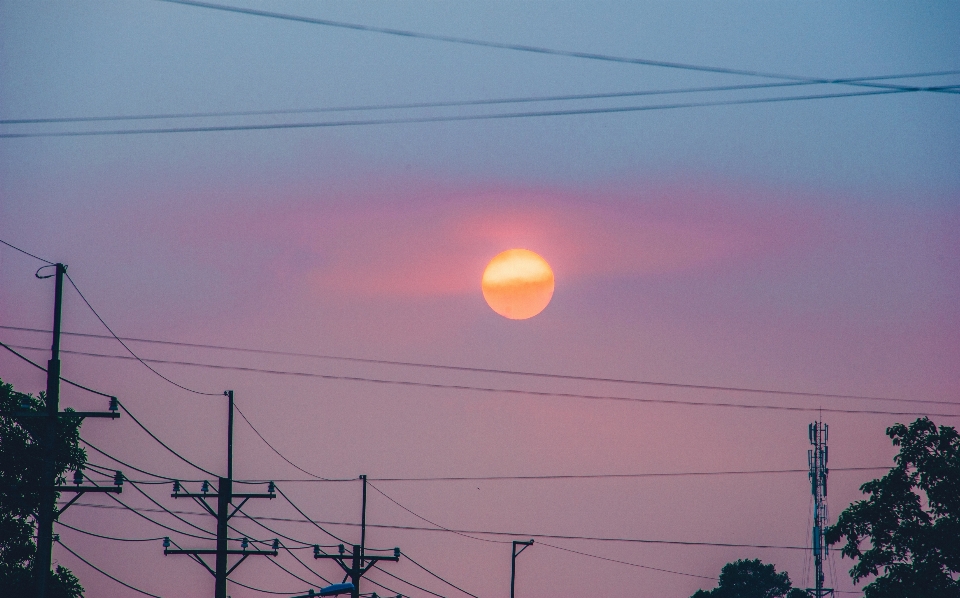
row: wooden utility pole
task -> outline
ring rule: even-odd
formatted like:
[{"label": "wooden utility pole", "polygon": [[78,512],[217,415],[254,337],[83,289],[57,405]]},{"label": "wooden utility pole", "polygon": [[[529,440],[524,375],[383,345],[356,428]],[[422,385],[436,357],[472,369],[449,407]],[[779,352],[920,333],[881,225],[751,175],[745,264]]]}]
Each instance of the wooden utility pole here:
[{"label": "wooden utility pole", "polygon": [[[119,417],[116,399],[112,397],[109,412],[59,412],[60,376],[60,347],[63,283],[67,268],[64,264],[58,263],[47,267],[55,267],[55,275],[40,276],[37,272],[37,278],[55,277],[55,292],[53,334],[51,357],[48,362],[45,400],[46,414],[31,412],[4,414],[16,417],[44,417],[45,423],[40,443],[43,459],[39,490],[40,503],[37,515],[37,550],[34,568],[36,597],[46,598],[52,562],[53,523],[60,514],[85,492],[121,492],[122,474],[117,472],[114,487],[82,486],[78,481],[75,487],[56,485],[56,450],[60,417],[102,417],[114,419]],[[77,496],[61,509],[56,510],[56,500],[60,492],[78,492]]]},{"label": "wooden utility pole", "polygon": [[[229,521],[250,498],[275,498],[274,484],[270,481],[267,493],[234,493],[232,489],[233,477],[233,426],[234,396],[232,390],[223,392],[228,398],[228,408],[227,477],[218,477],[218,486],[215,493],[208,493],[206,481],[200,493],[180,492],[180,482],[174,482],[173,498],[193,498],[211,515],[217,518],[216,549],[170,549],[168,540],[164,545],[164,555],[183,554],[191,556],[215,577],[215,598],[227,598],[227,577],[249,556],[278,556],[276,541],[272,550],[249,549],[245,540],[241,549],[229,549],[228,544]],[[215,563],[213,569],[203,560],[202,555],[214,555]],[[233,566],[228,568],[228,555],[238,555],[242,556]],[[212,498],[217,498],[217,507],[215,511],[206,501]],[[239,505],[232,505],[234,499],[243,499]]]},{"label": "wooden utility pole", "polygon": [[[351,554],[347,555],[343,544],[339,545],[338,550],[339,554],[325,554],[320,552],[319,546],[314,545],[314,559],[331,559],[338,563],[354,586],[351,592],[351,598],[359,598],[360,592],[360,581],[364,574],[380,561],[387,561],[398,562],[401,552],[399,548],[394,548],[394,556],[369,556],[365,555],[366,515],[367,475],[360,475],[363,485],[361,521],[361,544],[352,546]],[[346,562],[349,557],[350,565]]]}]

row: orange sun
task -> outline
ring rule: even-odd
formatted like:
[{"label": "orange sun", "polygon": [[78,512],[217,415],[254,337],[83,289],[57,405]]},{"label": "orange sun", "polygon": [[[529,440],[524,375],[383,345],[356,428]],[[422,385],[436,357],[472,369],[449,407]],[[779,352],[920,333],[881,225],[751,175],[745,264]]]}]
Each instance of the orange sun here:
[{"label": "orange sun", "polygon": [[489,306],[497,313],[507,318],[518,320],[530,318],[538,314],[550,303],[554,290],[554,274],[548,263],[539,255],[526,249],[510,249],[499,254],[492,259],[483,273],[481,285],[484,297]]}]

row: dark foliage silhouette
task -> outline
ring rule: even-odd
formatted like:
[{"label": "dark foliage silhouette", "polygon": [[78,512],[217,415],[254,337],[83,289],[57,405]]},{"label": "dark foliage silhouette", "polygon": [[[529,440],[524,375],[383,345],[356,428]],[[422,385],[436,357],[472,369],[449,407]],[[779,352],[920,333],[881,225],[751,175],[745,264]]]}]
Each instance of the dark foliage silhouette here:
[{"label": "dark foliage silhouette", "polygon": [[[42,455],[39,444],[42,440],[43,418],[14,418],[0,415],[0,596],[31,596],[34,592],[34,580],[32,567],[36,554],[36,516],[40,503],[39,490],[42,466]],[[80,418],[61,418],[55,452],[55,465],[59,484],[63,484],[65,471],[81,468],[86,462],[85,452],[79,445]],[[45,410],[45,398],[43,392],[37,397],[15,391],[12,386],[0,380],[0,412],[15,412],[24,411],[41,412]],[[69,570],[59,566],[50,575],[47,589],[49,598],[80,598],[84,592],[78,580]]]},{"label": "dark foliage silhouette", "polygon": [[786,572],[777,573],[773,564],[764,564],[758,559],[753,560],[738,560],[723,567],[720,574],[718,587],[710,591],[698,590],[691,598],[807,598],[807,593],[801,590],[793,588],[789,576]]},{"label": "dark foliage silhouette", "polygon": [[920,596],[927,598],[960,598],[960,451],[960,438],[955,428],[936,425],[927,418],[920,418],[908,426],[898,423],[885,431],[899,449],[894,468],[884,477],[865,483],[860,490],[870,498],[853,503],[840,515],[836,524],[827,530],[826,540],[834,545],[845,538],[842,554],[857,561],[849,573],[855,582],[875,575],[874,580],[864,587],[864,598],[894,598]]}]

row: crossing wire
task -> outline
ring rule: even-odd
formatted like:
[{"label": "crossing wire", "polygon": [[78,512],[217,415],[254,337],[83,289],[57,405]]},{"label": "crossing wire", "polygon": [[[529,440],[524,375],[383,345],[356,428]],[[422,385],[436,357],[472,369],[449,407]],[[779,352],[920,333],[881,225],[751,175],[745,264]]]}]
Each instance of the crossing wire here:
[{"label": "crossing wire", "polygon": [[[590,395],[586,394],[489,387],[460,384],[448,384],[377,378],[328,374],[238,366],[230,366],[207,363],[177,360],[147,359],[152,362],[221,370],[324,379],[330,380],[451,390],[509,394],[525,396],[560,398],[651,404],[681,405],[688,406],[803,412],[820,412],[871,415],[925,416],[932,417],[960,417],[960,414],[938,413],[923,411],[895,411],[868,409],[851,409],[732,403],[628,397],[613,395]],[[63,350],[62,352],[96,357],[129,360],[133,358],[127,356]],[[46,351],[37,347],[20,347],[29,350]],[[12,351],[11,346],[0,343]]]},{"label": "crossing wire", "polygon": [[837,80],[781,74],[762,71],[700,65],[685,63],[616,56],[604,54],[564,50],[521,44],[504,43],[453,36],[427,33],[323,19],[231,6],[195,0],[158,0],[163,2],[281,20],[411,38],[490,48],[601,61],[623,63],[683,70],[732,75],[740,75],[764,78],[829,84],[838,82]]},{"label": "crossing wire", "polygon": [[0,243],[21,253],[35,259],[45,263],[48,265],[56,265],[50,261],[35,255],[0,238]]},{"label": "crossing wire", "polygon": [[[738,543],[707,542],[592,536],[550,534],[509,531],[477,530],[459,530],[451,528],[424,527],[368,523],[366,527],[371,528],[412,531],[462,533],[484,535],[543,538],[565,540],[576,540],[602,542],[662,545],[672,545],[694,547],[746,548],[806,551],[810,549],[802,546]],[[316,523],[310,519],[300,519],[260,516],[256,519],[268,521],[303,523]],[[74,504],[87,508],[104,509],[116,509],[121,507],[78,502]],[[333,521],[320,521],[324,524],[351,527],[360,527],[359,523]],[[206,513],[187,511],[175,511],[181,514],[201,516]],[[161,512],[155,509],[138,508],[144,512]]]},{"label": "crossing wire", "polygon": [[601,108],[590,108],[517,112],[507,112],[465,115],[367,119],[286,123],[233,125],[165,127],[134,129],[113,129],[101,130],[0,133],[0,138],[12,139],[25,138],[111,136],[221,132],[281,130],[410,124],[505,120],[566,116],[633,113],[638,112],[775,103],[898,94],[937,90],[942,88],[929,87],[912,89],[886,89],[857,92],[800,95],[732,100],[723,100]]},{"label": "crossing wire", "polygon": [[[167,450],[186,463],[202,472],[217,478],[219,476],[197,465],[184,457],[167,445],[155,435],[131,413],[125,405],[114,396],[92,389],[61,376],[60,379],[63,382],[98,395],[117,400],[118,406],[145,432],[152,438]],[[0,340],[0,347],[4,348],[19,358],[46,373],[47,369],[19,353],[10,346]],[[33,350],[42,350],[44,349],[30,348]]]},{"label": "crossing wire", "polygon": [[415,560],[411,556],[405,552],[402,552],[403,556],[412,563],[421,569],[437,579],[459,591],[472,597],[473,598],[479,598],[478,596],[465,590],[449,581],[438,575]]},{"label": "crossing wire", "polygon": [[[13,119],[0,119],[0,125],[86,123],[94,122],[193,119],[307,114],[341,112],[356,112],[499,105],[510,104],[598,100],[667,95],[756,90],[815,85],[824,85],[819,81],[790,81],[766,83],[692,87],[614,92],[461,100],[362,105],[260,110],[192,112],[127,115],[21,118]],[[871,81],[934,77],[960,74],[959,70],[950,71],[928,72],[830,80],[830,84],[852,84]],[[937,86],[937,90],[952,90],[958,86]]]},{"label": "crossing wire", "polygon": [[189,388],[178,383],[165,376],[142,360],[108,325],[80,290],[68,272],[63,272],[74,289],[93,314],[116,341],[119,342],[130,355],[152,372],[167,382],[183,390],[196,394],[206,396],[219,396],[223,393],[214,393],[204,392]]},{"label": "crossing wire", "polygon": [[659,568],[628,562],[592,554],[583,552],[546,543],[541,541],[537,544],[559,550],[579,555],[624,565],[661,572],[710,580],[715,580],[719,578]]},{"label": "crossing wire", "polygon": [[[126,341],[163,345],[293,357],[297,357],[350,362],[485,374],[497,374],[550,379],[634,385],[699,390],[820,398],[827,398],[934,404],[957,405],[954,401],[896,398],[871,395],[830,393],[699,384],[576,375],[475,367],[363,358],[321,354],[261,349],[130,337],[122,337]],[[35,328],[0,325],[0,329],[49,334],[50,330]],[[60,334],[86,338],[113,339],[111,336],[87,333],[63,332]],[[107,355],[77,352],[85,355],[105,357]],[[112,356],[120,358],[125,356]]]},{"label": "crossing wire", "polygon": [[155,598],[161,598],[160,596],[144,591],[129,584],[124,582],[89,562],[70,548],[59,539],[56,539],[57,543],[78,559],[101,574],[122,585],[141,594]]},{"label": "crossing wire", "polygon": [[78,528],[65,523],[59,519],[55,521],[56,524],[89,536],[115,541],[126,542],[147,542],[162,541],[165,537],[141,538],[123,538],[99,534]]}]

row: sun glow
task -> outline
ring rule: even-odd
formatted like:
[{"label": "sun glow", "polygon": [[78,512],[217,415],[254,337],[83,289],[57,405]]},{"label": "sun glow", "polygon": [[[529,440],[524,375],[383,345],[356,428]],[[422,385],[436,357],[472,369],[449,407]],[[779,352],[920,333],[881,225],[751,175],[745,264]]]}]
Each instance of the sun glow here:
[{"label": "sun glow", "polygon": [[554,274],[548,263],[540,255],[525,249],[510,249],[495,256],[487,266],[483,274],[481,284],[483,295],[489,306],[497,313],[509,319],[528,319],[540,313],[550,303],[554,290]]}]

